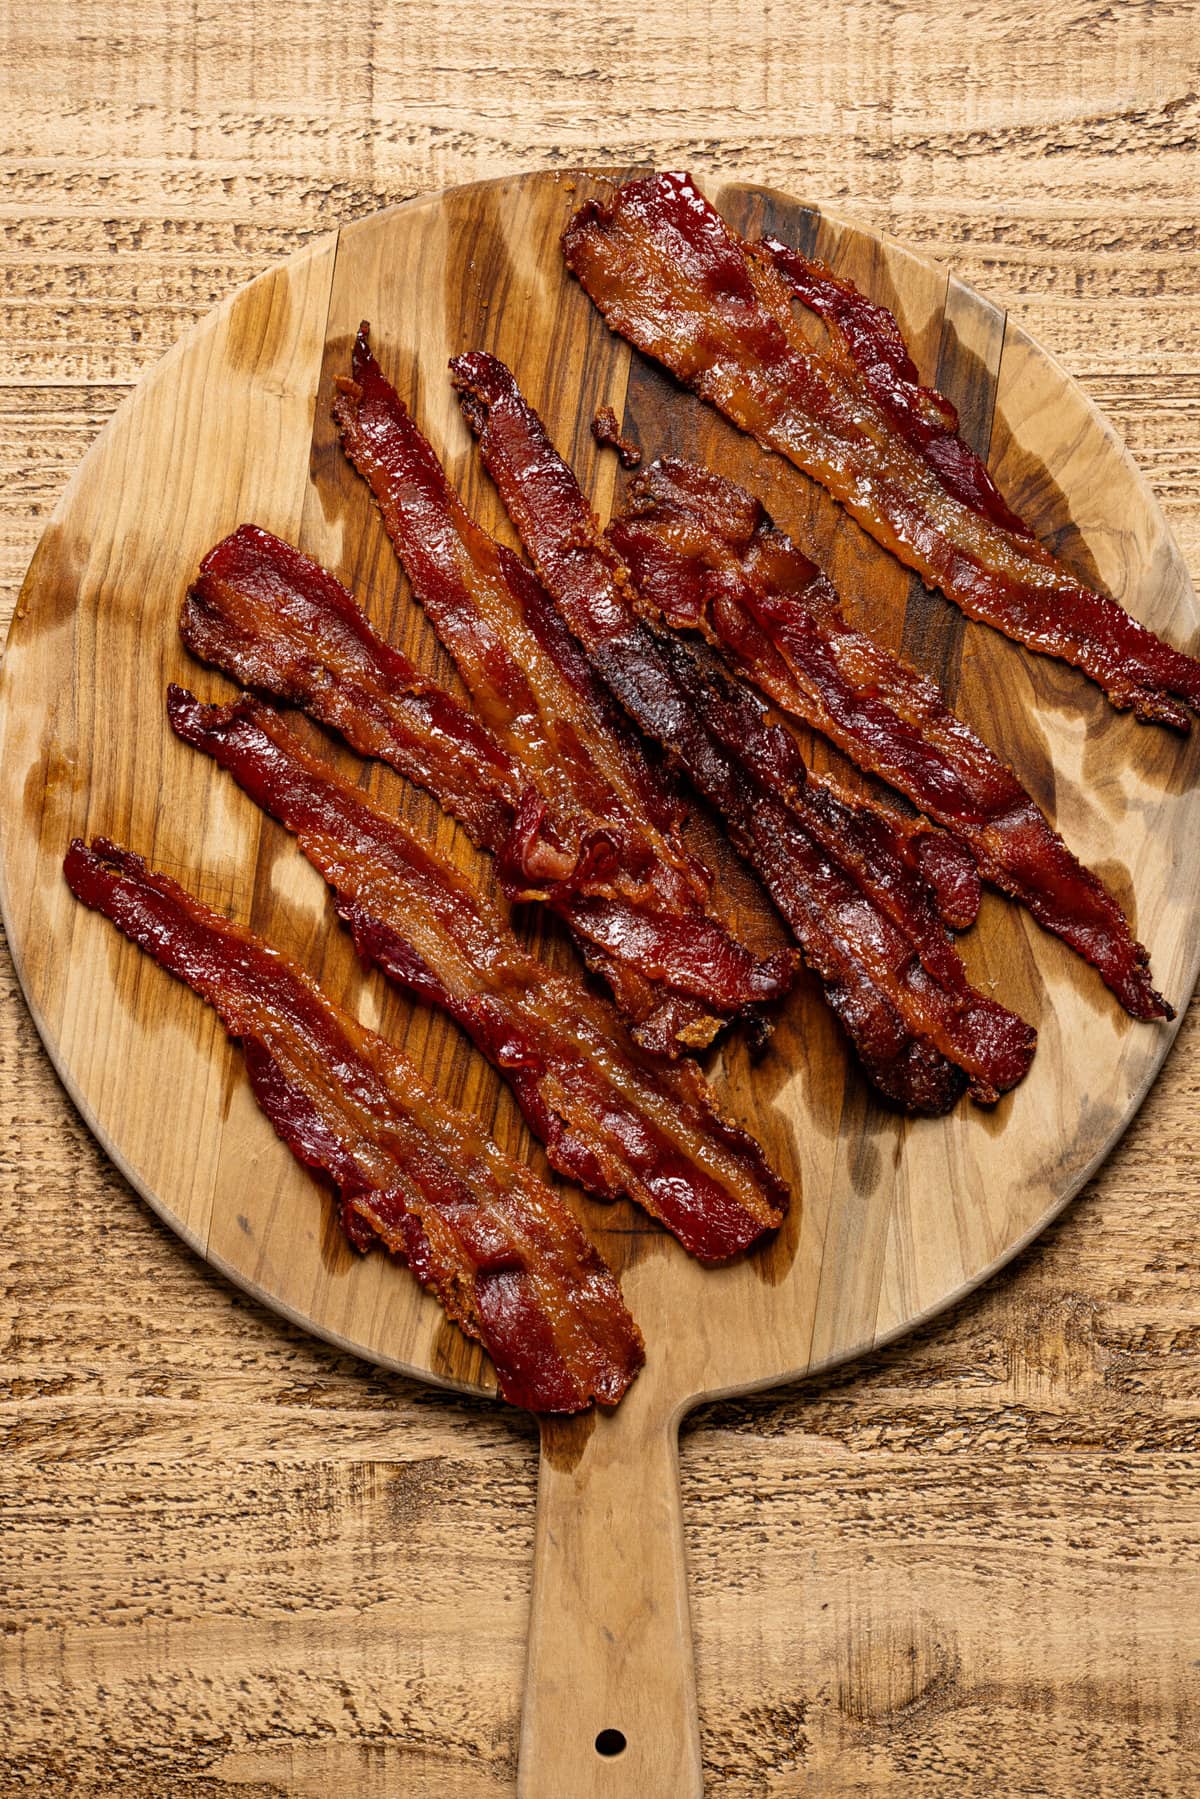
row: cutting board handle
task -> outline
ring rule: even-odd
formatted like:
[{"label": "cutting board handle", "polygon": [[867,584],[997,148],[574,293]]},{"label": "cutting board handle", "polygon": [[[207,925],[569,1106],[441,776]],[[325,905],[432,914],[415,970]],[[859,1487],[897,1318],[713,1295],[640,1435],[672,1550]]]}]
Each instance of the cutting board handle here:
[{"label": "cutting board handle", "polygon": [[532,1605],[518,1778],[521,1799],[700,1799],[702,1778],[678,1472],[678,1431],[683,1408],[658,1396],[646,1371],[613,1414],[543,1421]]}]

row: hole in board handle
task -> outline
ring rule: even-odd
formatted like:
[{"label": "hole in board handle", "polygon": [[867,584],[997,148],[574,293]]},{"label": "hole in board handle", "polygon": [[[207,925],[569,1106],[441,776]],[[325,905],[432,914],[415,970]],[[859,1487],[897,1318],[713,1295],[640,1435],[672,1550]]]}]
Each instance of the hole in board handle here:
[{"label": "hole in board handle", "polygon": [[600,1730],[595,1739],[595,1749],[601,1757],[612,1758],[621,1754],[627,1746],[627,1739],[622,1731],[611,1728]]}]

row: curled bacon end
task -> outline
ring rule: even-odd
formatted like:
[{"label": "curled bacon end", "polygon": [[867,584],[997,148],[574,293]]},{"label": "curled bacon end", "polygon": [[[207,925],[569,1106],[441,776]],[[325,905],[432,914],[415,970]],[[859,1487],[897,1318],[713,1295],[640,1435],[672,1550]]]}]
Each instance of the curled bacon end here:
[{"label": "curled bacon end", "polygon": [[[1090,589],[1010,511],[982,466],[956,435],[957,415],[944,397],[919,386],[895,319],[817,263],[774,240],[748,246],[731,230],[686,174],[668,173],[626,183],[606,205],[590,200],[573,216],[562,237],[566,261],[613,328],[657,360],[745,431],[820,482],[879,543],[965,611],[1034,651],[1075,664],[1104,690],[1115,707],[1186,732],[1200,705],[1200,662],[1159,639],[1110,597]],[[807,342],[793,314],[793,299],[816,311],[829,327],[834,349],[822,352]]]},{"label": "curled bacon end", "polygon": [[167,876],[151,871],[140,857],[101,838],[70,843],[64,874],[77,900],[108,917],[125,936],[214,1007],[230,1037],[241,1043],[255,1099],[297,1159],[337,1188],[348,1237],[361,1250],[377,1240],[406,1263],[459,1327],[491,1355],[504,1398],[536,1411],[571,1412],[620,1400],[644,1360],[644,1345],[614,1277],[557,1195],[526,1168],[507,1157],[475,1121],[426,1088],[406,1057],[333,1004],[313,980],[260,939],[208,908]]},{"label": "curled bacon end", "polygon": [[295,834],[300,848],[330,885],[360,954],[408,990],[449,1013],[507,1080],[555,1168],[607,1200],[626,1195],[663,1223],[689,1251],[705,1261],[726,1260],[781,1223],[788,1191],[750,1135],[721,1114],[707,1082],[689,1059],[665,1068],[630,1043],[610,1006],[574,975],[554,973],[526,952],[498,911],[398,819],[384,814],[306,749],[271,706],[247,695],[228,707],[204,705],[178,686],[168,689],[169,720],[180,738],[213,757],[263,808]]}]

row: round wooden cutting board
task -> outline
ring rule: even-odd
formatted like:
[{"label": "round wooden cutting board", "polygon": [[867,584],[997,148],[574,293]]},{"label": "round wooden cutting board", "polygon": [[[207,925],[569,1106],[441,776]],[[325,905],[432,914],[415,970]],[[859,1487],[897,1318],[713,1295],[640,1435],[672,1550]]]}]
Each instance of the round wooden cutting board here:
[{"label": "round wooden cutting board", "polygon": [[[797,471],[764,454],[614,338],[562,265],[557,237],[571,210],[608,180],[581,173],[517,177],[453,191],[359,221],[267,273],[214,312],[143,381],[84,461],[43,537],[22,592],[3,669],[0,810],[4,919],[26,996],[53,1063],[93,1131],[138,1191],[197,1252],[280,1312],[366,1358],[422,1378],[492,1394],[492,1371],[400,1267],[347,1250],[329,1207],[259,1113],[213,1013],[67,894],[60,867],[70,837],[101,832],[134,849],[295,956],[361,1017],[400,1041],[451,1101],[482,1112],[502,1142],[546,1168],[505,1088],[453,1027],[362,972],[313,872],[293,844],[212,763],[172,738],[162,703],[169,680],[224,698],[229,685],[185,653],[175,627],[184,590],[206,548],[245,519],[268,527],[334,569],[412,656],[453,686],[451,668],[411,597],[366,491],[337,448],[328,405],[360,318],[370,318],[378,356],[487,528],[515,542],[470,444],[445,372],[448,356],[479,346],[506,359],[604,517],[623,477],[589,433],[595,409],[609,402],[647,455],[690,454],[762,492],[772,514],[829,569],[852,615],[937,678],[964,716],[1009,759],[1073,848],[1117,889],[1151,952],[1158,985],[1181,1010],[1197,977],[1200,802],[1198,745],[1117,716],[1082,675],[1026,654],[926,592]],[[731,1109],[759,1134],[792,1184],[797,1203],[776,1243],[730,1267],[706,1273],[629,1207],[578,1202],[647,1336],[647,1368],[615,1415],[545,1426],[521,1788],[538,1797],[696,1793],[700,1782],[675,1471],[677,1422],[700,1399],[822,1370],[908,1328],[981,1282],[1043,1227],[1088,1177],[1131,1119],[1173,1040],[1173,1026],[1133,1024],[1086,966],[1016,909],[990,896],[962,948],[974,979],[1038,1026],[1039,1050],[1027,1081],[989,1113],[967,1103],[943,1121],[904,1120],[875,1100],[813,986],[803,980],[757,1064],[738,1040],[715,1053],[710,1071]],[[918,255],[771,192],[714,182],[709,195],[738,229],[770,230],[824,257],[897,312],[922,373],[951,396],[1009,500],[1077,568],[1178,646],[1196,645],[1197,604],[1157,504],[1110,429],[1059,367],[993,305]],[[428,798],[329,742],[328,752],[492,885],[492,869]],[[523,926],[557,959],[574,953],[544,919]],[[820,743],[809,746],[817,770],[846,768]]]}]

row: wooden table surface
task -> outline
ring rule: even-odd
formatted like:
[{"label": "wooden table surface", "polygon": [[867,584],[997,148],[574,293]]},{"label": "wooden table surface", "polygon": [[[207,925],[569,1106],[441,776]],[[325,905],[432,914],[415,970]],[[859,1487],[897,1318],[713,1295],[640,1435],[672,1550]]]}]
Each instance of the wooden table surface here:
[{"label": "wooden table surface", "polygon": [[[230,290],[324,229],[424,190],[513,169],[642,160],[772,182],[921,245],[1007,305],[1082,382],[1131,445],[1200,578],[1200,30],[1189,0],[936,0],[907,8],[810,0],[459,5],[227,0],[6,0],[0,19],[4,87],[0,365],[0,621],[6,626],[28,557],[71,471],[119,400],[183,330]],[[6,959],[0,972],[0,1432],[0,1794],[488,1799],[512,1793],[532,1547],[537,1438],[529,1420],[385,1378],[286,1327],[206,1271],[137,1200],[89,1138],[49,1070]],[[682,1466],[706,1764],[713,1793],[744,1799],[789,1795],[1187,1795],[1200,1791],[1200,1008],[1195,1006],[1141,1119],[1065,1219],[990,1287],[909,1342],[810,1388],[710,1408],[685,1427]]]}]

